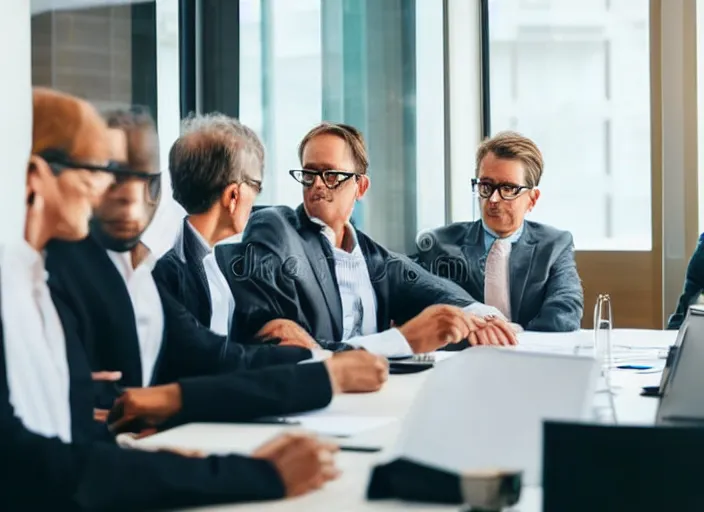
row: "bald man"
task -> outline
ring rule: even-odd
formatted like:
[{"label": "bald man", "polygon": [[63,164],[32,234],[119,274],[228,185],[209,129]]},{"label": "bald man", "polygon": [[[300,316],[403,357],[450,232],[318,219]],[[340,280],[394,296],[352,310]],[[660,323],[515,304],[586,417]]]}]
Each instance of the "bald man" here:
[{"label": "bald man", "polygon": [[121,449],[110,443],[76,442],[72,430],[73,412],[69,400],[77,386],[90,381],[90,373],[81,354],[81,341],[73,325],[60,319],[61,301],[51,297],[45,275],[42,253],[50,240],[78,241],[87,236],[92,209],[115,179],[115,170],[109,159],[106,125],[91,106],[73,97],[39,88],[33,96],[34,118],[32,155],[27,169],[25,241],[3,248],[0,269],[3,325],[0,334],[0,471],[3,476],[0,510],[73,510],[115,508],[133,509],[185,507],[235,501],[274,498],[305,493],[337,475],[330,455],[334,448],[307,438],[284,437],[262,447],[251,458],[237,457],[188,458],[171,453],[149,453]]}]

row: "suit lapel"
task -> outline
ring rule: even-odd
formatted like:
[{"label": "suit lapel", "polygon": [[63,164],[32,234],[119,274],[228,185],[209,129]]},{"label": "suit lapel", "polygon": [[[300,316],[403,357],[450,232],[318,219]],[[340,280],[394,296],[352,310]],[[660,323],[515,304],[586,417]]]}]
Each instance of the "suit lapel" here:
[{"label": "suit lapel", "polygon": [[387,261],[377,251],[373,241],[361,232],[357,231],[358,242],[366,263],[371,282],[376,298],[376,311],[377,331],[382,332],[390,328],[390,324],[392,320],[398,321],[398,319],[392,319],[390,311],[389,280],[389,274],[386,270],[386,265]]},{"label": "suit lapel", "polygon": [[341,339],[343,332],[342,305],[336,278],[334,263],[334,258],[331,251],[326,251],[325,243],[321,238],[321,228],[310,220],[301,205],[298,211],[300,226],[300,234],[303,240],[303,247],[330,313],[333,323],[335,339]]},{"label": "suit lapel", "polygon": [[[142,386],[142,377],[141,356],[136,321],[136,317],[128,290],[124,280],[104,249],[90,237],[84,242],[89,249],[85,252],[87,257],[86,267],[92,266],[96,269],[90,275],[99,275],[102,282],[101,290],[111,290],[107,293],[99,292],[98,303],[92,307],[99,306],[100,301],[109,298],[110,304],[100,312],[111,318],[104,323],[96,326],[96,331],[101,334],[104,329],[109,329],[112,343],[104,348],[107,352],[105,361],[116,361],[119,368],[100,368],[100,370],[119,370],[123,372],[122,384],[129,386]],[[98,345],[107,340],[96,339]],[[92,318],[99,323],[103,322],[98,318]],[[96,352],[101,352],[100,347]]]},{"label": "suit lapel", "polygon": [[182,235],[183,253],[187,269],[195,284],[195,291],[198,296],[198,304],[202,305],[208,312],[203,316],[209,320],[205,325],[209,325],[212,314],[212,301],[208,284],[207,278],[203,264],[203,259],[207,254],[201,246],[200,242],[187,224],[187,218],[184,222]]},{"label": "suit lapel", "polygon": [[467,265],[469,276],[470,289],[467,291],[477,300],[483,303],[484,297],[484,274],[486,255],[484,244],[483,232],[481,222],[472,222],[469,226],[463,242],[461,245],[462,251],[467,261]]},{"label": "suit lapel", "polygon": [[529,224],[525,223],[523,232],[518,241],[513,244],[509,260],[510,274],[509,280],[510,288],[511,315],[513,320],[517,322],[520,317],[519,312],[528,279],[532,266],[535,249],[536,240],[534,238]]},{"label": "suit lapel", "polygon": [[307,258],[310,261],[313,272],[324,297],[333,322],[335,339],[341,339],[342,335],[342,308],[340,295],[335,276],[334,262],[332,254],[326,253],[320,233],[310,229],[303,229],[301,233],[304,242],[303,245]]}]

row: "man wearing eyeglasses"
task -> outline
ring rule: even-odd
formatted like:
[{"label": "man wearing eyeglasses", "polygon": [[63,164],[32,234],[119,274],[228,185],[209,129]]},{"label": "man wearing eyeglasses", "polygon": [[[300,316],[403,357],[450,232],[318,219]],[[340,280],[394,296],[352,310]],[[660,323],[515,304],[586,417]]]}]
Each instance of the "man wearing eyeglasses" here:
[{"label": "man wearing eyeglasses", "polygon": [[226,284],[221,286],[222,277],[212,256],[212,250],[215,245],[239,242],[256,198],[262,189],[264,158],[264,147],[256,134],[248,127],[225,115],[214,113],[189,117],[182,122],[181,136],[174,142],[169,155],[169,166],[174,198],[188,214],[173,247],[158,261],[154,274],[156,280],[163,286],[196,317],[201,324],[222,335],[229,333],[234,302]]},{"label": "man wearing eyeglasses", "polygon": [[468,339],[474,344],[514,344],[514,332],[500,319],[485,320],[470,313],[475,301],[461,288],[430,274],[404,256],[391,253],[350,224],[354,203],[365,195],[371,183],[367,174],[368,160],[363,137],[354,127],[342,124],[322,123],[305,136],[299,146],[299,157],[303,168],[290,171],[291,176],[303,186],[303,204],[296,210],[280,206],[264,209],[251,217],[241,243],[216,248],[215,255],[236,300],[235,318],[239,326],[274,335],[279,328],[278,322],[295,321],[327,348],[339,347],[341,342],[387,356],[402,356],[428,352]]},{"label": "man wearing eyeglasses", "polygon": [[476,154],[476,177],[472,181],[472,189],[480,198],[482,220],[474,222],[460,222],[421,234],[417,238],[418,260],[429,271],[452,280],[486,305],[488,313],[496,315],[526,330],[543,331],[571,331],[579,329],[583,312],[583,291],[574,258],[574,247],[571,233],[526,220],[525,215],[534,208],[540,196],[538,188],[543,169],[543,158],[535,142],[517,133],[503,132],[481,143]]},{"label": "man wearing eyeglasses", "polygon": [[[386,379],[387,365],[372,355],[360,352],[348,353],[317,364],[295,365],[300,361],[312,358],[310,350],[297,347],[243,346],[202,326],[152,275],[154,259],[149,250],[141,245],[140,237],[149,224],[159,199],[158,189],[151,187],[150,177],[158,174],[158,142],[155,128],[149,115],[120,112],[109,116],[109,124],[115,128],[114,153],[120,166],[115,183],[109,188],[96,210],[91,225],[91,237],[79,243],[53,244],[49,251],[48,266],[52,271],[52,288],[70,305],[84,330],[93,369],[102,372],[119,371],[120,386],[107,386],[100,395],[101,411],[97,418],[104,421],[108,408],[112,408],[114,420],[110,420],[112,431],[150,429],[167,421],[231,421],[310,410],[326,406],[335,393],[376,391]],[[120,397],[113,408],[113,401],[122,388],[129,388]]]}]

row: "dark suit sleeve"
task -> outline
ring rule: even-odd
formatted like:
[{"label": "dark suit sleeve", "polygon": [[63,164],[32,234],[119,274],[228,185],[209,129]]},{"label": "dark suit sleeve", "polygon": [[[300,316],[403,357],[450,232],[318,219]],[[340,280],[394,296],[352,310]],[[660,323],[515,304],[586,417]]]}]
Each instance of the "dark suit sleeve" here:
[{"label": "dark suit sleeve", "polygon": [[166,291],[160,288],[160,294],[164,308],[165,328],[166,334],[164,352],[159,369],[159,382],[171,382],[180,378],[265,367],[271,365],[294,363],[311,357],[311,351],[297,347],[280,347],[269,345],[245,345],[235,342],[215,333],[198,322],[192,314]]},{"label": "dark suit sleeve", "polygon": [[204,459],[185,458],[171,453],[154,453],[120,449],[115,444],[99,443],[80,445],[66,444],[55,438],[48,438],[29,432],[15,415],[9,399],[2,340],[0,340],[0,463],[3,485],[0,494],[0,510],[139,510],[199,506],[224,503],[282,498],[284,494],[283,484],[275,469],[269,462],[239,456],[211,457]]},{"label": "dark suit sleeve", "polygon": [[275,319],[283,318],[295,321],[307,331],[312,332],[305,314],[305,307],[298,293],[295,279],[287,275],[283,262],[277,254],[267,250],[255,243],[242,243],[216,248],[216,256],[218,263],[230,286],[236,303],[231,335],[238,339],[253,340],[261,328],[268,322]]},{"label": "dark suit sleeve", "polygon": [[408,257],[396,254],[390,254],[386,260],[385,266],[389,284],[389,292],[391,311],[391,317],[397,325],[403,323],[418,315],[429,306],[437,304],[445,304],[457,306],[463,308],[477,302],[469,294],[456,283],[432,274],[420,265],[412,261]]},{"label": "dark suit sleeve", "polygon": [[678,301],[677,307],[674,313],[669,317],[667,329],[679,329],[686,316],[689,306],[696,303],[701,293],[704,292],[704,234],[702,234],[699,239],[697,246],[688,264],[682,293]]},{"label": "dark suit sleeve", "polygon": [[181,423],[244,421],[266,416],[286,414],[323,408],[329,404],[332,398],[332,390],[328,373],[324,363],[309,363],[297,365],[277,366],[259,370],[181,380],[183,411],[176,420]]},{"label": "dark suit sleeve", "polygon": [[584,306],[584,295],[574,256],[574,247],[572,235],[564,232],[558,244],[564,247],[556,259],[551,268],[545,291],[544,300],[539,312],[524,328],[530,331],[563,332],[575,331],[580,329]]},{"label": "dark suit sleeve", "polygon": [[183,290],[181,285],[182,281],[181,270],[175,262],[171,255],[167,253],[158,260],[152,272],[152,275],[160,290],[165,290],[174,298],[183,304]]}]

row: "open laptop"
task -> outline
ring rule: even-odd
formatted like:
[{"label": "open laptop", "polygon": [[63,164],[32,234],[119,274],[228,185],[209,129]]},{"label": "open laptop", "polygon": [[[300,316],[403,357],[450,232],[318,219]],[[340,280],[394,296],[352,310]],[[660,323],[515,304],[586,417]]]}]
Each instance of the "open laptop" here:
[{"label": "open laptop", "polygon": [[689,425],[700,424],[704,427],[704,307],[700,305],[694,305],[689,308],[687,315],[680,329],[675,343],[670,349],[660,384],[660,401],[655,424],[664,425]]},{"label": "open laptop", "polygon": [[517,351],[490,347],[474,347],[450,359],[429,376],[405,418],[396,446],[390,453],[390,460],[403,459],[460,475],[473,472],[499,469],[522,471],[525,485],[539,485],[542,473],[542,430],[544,420],[571,421],[591,420],[593,416],[593,401],[599,366],[592,357]]}]

